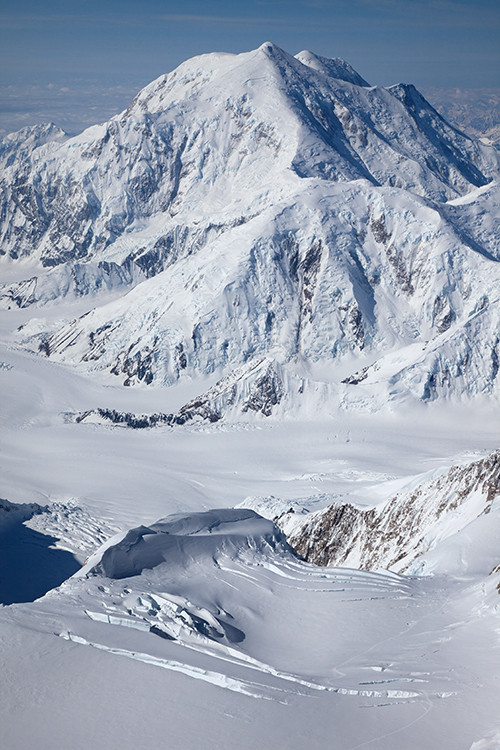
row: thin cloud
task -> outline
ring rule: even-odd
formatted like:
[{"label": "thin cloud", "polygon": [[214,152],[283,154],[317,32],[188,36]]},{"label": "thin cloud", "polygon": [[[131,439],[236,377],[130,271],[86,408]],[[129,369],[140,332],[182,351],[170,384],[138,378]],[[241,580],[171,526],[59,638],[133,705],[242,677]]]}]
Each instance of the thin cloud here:
[{"label": "thin cloud", "polygon": [[487,2],[477,2],[473,4],[467,1],[455,0],[412,0],[411,5],[405,0],[353,0],[351,5],[368,7],[375,12],[391,14],[389,18],[386,14],[384,19],[407,26],[416,23],[420,26],[433,26],[453,28],[500,28],[500,6]]},{"label": "thin cloud", "polygon": [[[492,29],[500,28],[500,7],[480,2],[472,6],[468,3],[454,0],[414,0],[410,3],[406,0],[352,0],[348,3],[342,1],[335,4],[321,0],[300,0],[291,6],[296,11],[293,16],[289,11],[281,16],[251,15],[219,15],[188,13],[151,13],[145,12],[114,14],[109,13],[89,14],[62,13],[54,14],[0,14],[0,25],[4,31],[25,30],[43,25],[84,25],[89,27],[116,26],[130,27],[143,26],[158,22],[216,24],[230,26],[238,25],[253,26],[274,26],[282,28],[309,28],[354,29],[364,25],[389,27],[428,26],[431,20],[433,28],[459,28]],[[310,10],[313,15],[309,17],[303,15],[304,8]],[[281,5],[275,0],[274,7]],[[290,5],[288,0],[286,4],[290,11]]]},{"label": "thin cloud", "polygon": [[20,31],[39,27],[41,24],[50,25],[69,25],[83,24],[87,26],[99,27],[105,24],[117,26],[128,26],[133,27],[140,23],[145,23],[152,20],[155,16],[138,13],[134,16],[126,15],[96,14],[45,14],[41,15],[29,14],[22,15],[0,14],[0,25],[4,31]]},{"label": "thin cloud", "polygon": [[191,23],[206,23],[229,24],[273,25],[286,26],[314,26],[325,25],[320,20],[297,18],[298,19],[260,16],[220,16],[189,14],[163,14],[157,17],[162,20],[167,21],[182,23],[186,22]]},{"label": "thin cloud", "polygon": [[[162,14],[157,16],[158,20],[176,23],[198,23],[231,25],[274,26],[291,28],[352,29],[368,24],[372,27],[381,27],[406,28],[412,26],[425,27],[429,26],[429,13],[432,18],[432,27],[437,28],[458,28],[493,29],[500,28],[500,13],[496,8],[476,6],[472,7],[466,4],[443,0],[439,2],[432,0],[416,0],[410,7],[405,0],[353,0],[346,6],[348,13],[328,17],[323,14],[312,18],[292,17],[243,16],[196,14]],[[369,18],[364,15],[366,8],[371,8],[373,13]],[[314,3],[306,3],[302,6],[312,8],[321,6]]]}]

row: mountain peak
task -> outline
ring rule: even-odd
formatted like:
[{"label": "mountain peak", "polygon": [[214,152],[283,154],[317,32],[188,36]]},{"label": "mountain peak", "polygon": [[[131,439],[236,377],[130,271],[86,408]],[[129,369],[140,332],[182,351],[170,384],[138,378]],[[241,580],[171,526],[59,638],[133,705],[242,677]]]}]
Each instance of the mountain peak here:
[{"label": "mountain peak", "polygon": [[[93,296],[93,309],[70,323],[23,328],[23,341],[52,357],[116,375],[127,385],[175,382],[200,377],[204,384],[189,407],[175,420],[201,416],[216,420],[228,408],[268,415],[273,409],[288,409],[287,394],[312,393],[319,401],[372,404],[388,399],[410,396],[427,401],[456,394],[498,391],[500,384],[497,299],[498,270],[490,266],[496,250],[494,230],[473,203],[452,206],[446,203],[499,176],[498,154],[449,127],[412,87],[368,88],[347,62],[304,52],[294,57],[268,41],[255,50],[238,55],[214,53],[192,58],[143,89],[125,113],[64,143],[48,143],[23,155],[17,149],[0,185],[0,235],[7,262],[30,256],[43,267],[34,277],[14,276],[0,288],[0,305],[6,308],[44,304],[61,296]],[[310,377],[297,362],[335,369],[335,382],[317,388],[298,381]],[[482,348],[471,350],[467,342],[478,335]],[[493,192],[477,200],[495,207]],[[392,355],[397,344],[405,351],[401,358]],[[269,356],[279,367],[261,364]]]},{"label": "mountain peak", "polygon": [[270,41],[266,41],[260,45],[257,49],[257,51],[261,51],[266,54],[270,54],[283,53],[283,50],[274,43]]},{"label": "mountain peak", "polygon": [[68,139],[68,135],[60,128],[51,122],[23,127],[18,131],[8,134],[0,138],[0,167],[4,168],[25,157],[29,157],[31,153],[34,149],[49,143],[56,142],[61,143]]}]

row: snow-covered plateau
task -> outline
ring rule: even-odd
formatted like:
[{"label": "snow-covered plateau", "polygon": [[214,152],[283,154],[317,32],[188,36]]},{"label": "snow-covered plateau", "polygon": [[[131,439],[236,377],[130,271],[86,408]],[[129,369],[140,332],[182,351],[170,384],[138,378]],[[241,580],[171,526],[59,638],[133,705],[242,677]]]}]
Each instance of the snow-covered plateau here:
[{"label": "snow-covered plateau", "polygon": [[140,91],[126,111],[71,138],[51,124],[26,129],[0,139],[0,703],[0,744],[5,750],[183,748],[310,750],[498,750],[500,746],[500,306],[500,164],[498,151],[451,127],[411,85],[371,86],[347,62],[304,51],[293,57],[269,42],[248,54],[208,54],[189,60]]}]

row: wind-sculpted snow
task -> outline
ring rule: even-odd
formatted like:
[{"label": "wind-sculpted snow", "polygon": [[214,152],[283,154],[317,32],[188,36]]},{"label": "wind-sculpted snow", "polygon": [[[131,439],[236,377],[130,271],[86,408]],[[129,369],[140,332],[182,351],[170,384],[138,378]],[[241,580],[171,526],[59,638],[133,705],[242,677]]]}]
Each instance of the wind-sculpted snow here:
[{"label": "wind-sculpted snow", "polygon": [[188,515],[182,514],[164,519],[148,527],[143,526],[130,530],[126,534],[110,540],[103,549],[91,556],[79,575],[103,575],[109,578],[118,579],[139,575],[146,569],[152,569],[164,564],[188,565],[193,558],[207,556],[214,561],[219,553],[227,554],[238,553],[247,548],[254,550],[278,550],[293,558],[293,552],[288,546],[282,532],[271,522],[258,516],[254,511],[242,509],[227,509]]},{"label": "wind-sculpted snow", "polygon": [[370,86],[367,82],[353,69],[351,65],[341,58],[336,58],[332,59],[317,55],[307,50],[304,50],[296,55],[295,58],[308,67],[319,72],[324,74],[330,78],[345,81],[360,86]]},{"label": "wind-sculpted snow", "polygon": [[[482,530],[480,539],[473,537],[478,546],[489,544],[498,531],[500,519],[498,508],[493,513],[492,504],[500,495],[500,450],[485,458],[465,466],[455,466],[446,474],[402,491],[387,501],[374,507],[357,507],[339,502],[320,511],[298,518],[289,537],[290,544],[307,560],[322,565],[345,565],[371,570],[382,567],[397,571],[431,571],[436,565],[431,555],[429,564],[418,560],[448,539],[464,531],[465,537],[472,532],[472,525],[480,516],[489,515],[485,522],[490,530]],[[469,550],[456,565],[459,572],[472,572],[475,566]],[[285,513],[276,521],[285,527],[290,523],[290,514]],[[445,561],[446,569],[454,566]]]},{"label": "wind-sculpted snow", "polygon": [[[408,397],[423,401],[498,393],[498,285],[500,280],[495,218],[498,201],[498,153],[451,128],[412,86],[371,87],[344,60],[322,58],[305,51],[294,57],[268,42],[252,52],[239,55],[206,55],[190,60],[143,88],[125,112],[70,139],[50,127],[8,137],[0,188],[0,250],[7,279],[0,291],[0,306],[48,317],[26,320],[15,336],[18,342],[86,372],[110,373],[126,385],[170,384],[213,374],[220,379],[216,390],[201,395],[195,416],[214,421],[225,415],[276,414],[331,404],[348,408],[379,408],[382,403]],[[264,360],[271,362],[274,376],[253,377]],[[327,378],[315,377],[316,365],[334,368]]]}]

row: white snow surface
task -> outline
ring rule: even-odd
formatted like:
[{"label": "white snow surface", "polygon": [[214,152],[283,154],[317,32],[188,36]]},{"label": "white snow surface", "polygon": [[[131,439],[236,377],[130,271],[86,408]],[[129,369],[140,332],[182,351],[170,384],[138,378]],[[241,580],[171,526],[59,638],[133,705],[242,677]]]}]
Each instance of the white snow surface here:
[{"label": "white snow surface", "polygon": [[[76,699],[79,709],[72,708],[70,722],[62,716],[38,734],[38,747],[46,747],[59,729],[75,748],[91,741],[94,747],[105,747],[119,726],[126,734],[125,747],[133,747],[140,735],[148,744],[168,729],[169,740],[193,748],[203,732],[207,745],[253,747],[256,742],[298,749],[308,733],[311,747],[320,747],[332,730],[342,747],[429,747],[439,742],[443,748],[457,747],[457,718],[465,701],[471,712],[459,738],[471,744],[493,717],[498,643],[491,626],[498,616],[498,604],[487,605],[478,582],[406,578],[386,572],[368,573],[346,568],[316,568],[297,559],[277,528],[251,511],[225,509],[193,514],[179,514],[115,537],[94,554],[78,574],[32,605],[13,605],[0,613],[0,626],[6,638],[29,629],[30,641],[23,648],[41,648],[48,659],[42,683],[37,685],[37,707],[68,706]],[[8,747],[22,747],[30,736],[31,721],[21,728],[7,722]],[[27,688],[16,690],[16,706],[8,690],[3,703],[6,711],[22,711]],[[63,698],[59,682],[66,669],[79,674],[76,686]],[[82,735],[81,717],[88,711],[94,720]],[[488,655],[488,668],[478,658],[486,646],[494,651]],[[99,727],[104,695],[108,724]],[[25,667],[16,684],[23,684],[31,671]],[[366,716],[361,723],[356,718],[361,708]],[[10,678],[11,654],[4,673]],[[90,675],[98,668],[98,681]],[[245,716],[255,718],[249,726]]]}]

